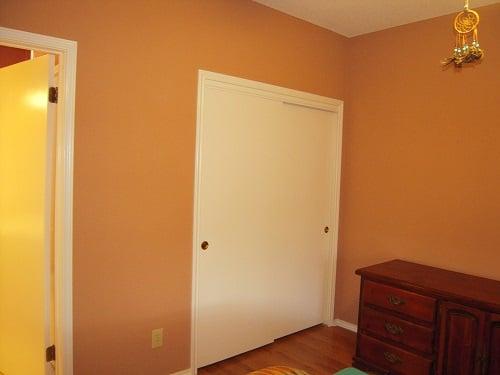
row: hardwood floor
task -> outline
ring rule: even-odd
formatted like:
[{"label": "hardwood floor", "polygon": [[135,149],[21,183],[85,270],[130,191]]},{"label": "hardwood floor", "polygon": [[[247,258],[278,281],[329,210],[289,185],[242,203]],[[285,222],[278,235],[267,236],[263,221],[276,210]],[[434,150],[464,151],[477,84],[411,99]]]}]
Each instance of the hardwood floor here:
[{"label": "hardwood floor", "polygon": [[199,375],[243,375],[249,372],[270,366],[282,365],[304,370],[313,375],[330,375],[346,367],[350,367],[355,350],[356,334],[339,327],[328,327],[320,325],[276,340],[274,343],[197,370]]}]

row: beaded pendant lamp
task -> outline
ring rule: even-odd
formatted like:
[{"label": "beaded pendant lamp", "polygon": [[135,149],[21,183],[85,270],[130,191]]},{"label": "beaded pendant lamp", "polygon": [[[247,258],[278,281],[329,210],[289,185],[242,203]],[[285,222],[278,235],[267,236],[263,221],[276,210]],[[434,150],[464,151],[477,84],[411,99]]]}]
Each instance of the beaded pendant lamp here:
[{"label": "beaded pendant lamp", "polygon": [[454,28],[456,32],[456,43],[451,57],[445,59],[442,63],[443,66],[448,66],[449,64],[454,63],[456,67],[460,67],[464,64],[472,63],[480,61],[484,57],[484,52],[480,47],[478,37],[478,28],[480,17],[477,12],[469,8],[469,0],[465,0],[464,10],[457,15],[454,22]]}]

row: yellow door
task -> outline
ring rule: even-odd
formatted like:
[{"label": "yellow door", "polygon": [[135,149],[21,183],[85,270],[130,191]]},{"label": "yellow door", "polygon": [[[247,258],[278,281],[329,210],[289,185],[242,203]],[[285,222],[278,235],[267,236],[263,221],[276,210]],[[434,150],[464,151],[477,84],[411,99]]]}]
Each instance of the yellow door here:
[{"label": "yellow door", "polygon": [[54,104],[48,104],[48,88],[53,78],[54,57],[47,55],[0,69],[0,374],[9,375],[44,375],[53,372],[45,360],[45,350],[52,342],[53,291],[52,262],[52,201],[53,159],[52,146],[54,131]]}]

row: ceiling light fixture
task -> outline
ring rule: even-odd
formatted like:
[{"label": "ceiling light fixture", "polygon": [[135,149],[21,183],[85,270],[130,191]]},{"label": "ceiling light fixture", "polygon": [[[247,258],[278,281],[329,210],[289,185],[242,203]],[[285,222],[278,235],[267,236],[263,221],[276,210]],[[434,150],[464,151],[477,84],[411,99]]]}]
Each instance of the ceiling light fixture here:
[{"label": "ceiling light fixture", "polygon": [[457,33],[456,36],[456,43],[452,56],[442,61],[442,66],[447,66],[452,63],[454,63],[456,67],[462,67],[463,64],[478,62],[483,58],[484,54],[483,50],[480,47],[478,37],[478,27],[480,19],[479,15],[476,11],[469,9],[469,0],[465,0],[464,10],[457,15],[454,22],[454,27]]}]

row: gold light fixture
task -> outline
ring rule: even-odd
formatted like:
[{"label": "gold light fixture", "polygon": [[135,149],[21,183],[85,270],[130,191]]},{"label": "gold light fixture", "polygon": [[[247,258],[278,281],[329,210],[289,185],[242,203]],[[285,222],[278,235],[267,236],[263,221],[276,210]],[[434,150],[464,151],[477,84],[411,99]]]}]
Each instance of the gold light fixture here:
[{"label": "gold light fixture", "polygon": [[442,66],[446,66],[454,62],[456,67],[460,67],[464,64],[476,62],[482,59],[484,55],[483,51],[480,47],[478,37],[478,27],[480,19],[479,15],[476,11],[469,9],[469,0],[465,0],[464,10],[456,16],[454,23],[454,27],[456,31],[456,43],[453,51],[453,55],[442,62]]}]

